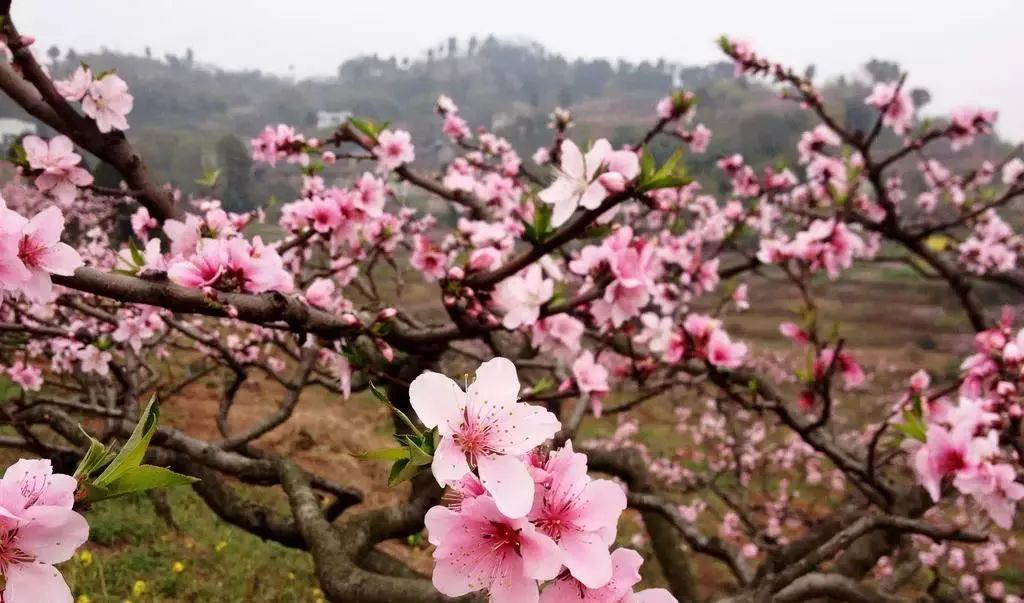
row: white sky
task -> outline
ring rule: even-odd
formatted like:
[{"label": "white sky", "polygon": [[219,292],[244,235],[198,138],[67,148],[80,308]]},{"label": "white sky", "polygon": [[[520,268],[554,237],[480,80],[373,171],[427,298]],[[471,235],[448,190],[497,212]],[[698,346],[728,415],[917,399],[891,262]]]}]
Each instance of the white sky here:
[{"label": "white sky", "polygon": [[383,55],[416,56],[453,34],[463,41],[474,35],[532,39],[569,58],[652,59],[663,57],[692,65],[721,59],[713,40],[722,33],[750,40],[759,52],[799,67],[814,63],[820,75],[847,74],[871,57],[895,60],[911,72],[910,86],[926,87],[933,93],[932,112],[967,104],[1000,110],[1000,132],[1012,139],[1024,140],[1024,6],[1021,0],[929,0],[862,0],[856,3],[824,0],[632,0],[625,2],[566,0],[374,0],[14,0],[14,16],[23,32],[36,36],[42,49],[51,45],[85,51],[103,48],[141,53],[148,44],[156,56],[194,49],[197,60],[229,68],[256,68],[269,72],[301,76],[331,74],[345,58],[374,51]]}]

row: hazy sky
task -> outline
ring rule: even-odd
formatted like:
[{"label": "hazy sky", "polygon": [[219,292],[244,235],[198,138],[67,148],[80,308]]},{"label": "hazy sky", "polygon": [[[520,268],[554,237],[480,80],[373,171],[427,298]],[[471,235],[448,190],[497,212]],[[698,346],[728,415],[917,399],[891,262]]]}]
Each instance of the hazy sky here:
[{"label": "hazy sky", "polygon": [[564,0],[358,0],[14,0],[14,15],[24,33],[35,35],[42,45],[87,51],[102,47],[139,53],[149,45],[157,56],[193,49],[199,61],[229,68],[252,68],[299,76],[331,74],[345,58],[374,51],[382,55],[417,56],[452,34],[464,40],[474,34],[534,40],[567,57],[649,59],[661,57],[696,65],[722,58],[713,41],[721,33],[745,38],[766,55],[801,67],[813,62],[822,76],[851,72],[871,56],[896,60],[911,72],[910,85],[929,88],[933,95],[932,112],[973,104],[1001,111],[1000,131],[1015,140],[1024,140],[1024,4],[1021,0],[928,0],[862,0],[858,2],[819,0],[631,0],[627,2]]}]

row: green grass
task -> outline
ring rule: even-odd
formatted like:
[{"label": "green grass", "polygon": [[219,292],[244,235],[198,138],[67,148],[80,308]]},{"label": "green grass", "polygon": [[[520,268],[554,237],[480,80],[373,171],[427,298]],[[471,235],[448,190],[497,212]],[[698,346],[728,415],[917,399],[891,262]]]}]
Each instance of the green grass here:
[{"label": "green grass", "polygon": [[[261,540],[219,520],[189,488],[179,488],[167,493],[182,532],[177,532],[157,516],[149,499],[143,496],[120,499],[99,504],[86,514],[91,528],[90,541],[80,554],[61,568],[77,599],[94,603],[207,602],[314,602],[320,600],[310,558],[306,553]],[[132,591],[139,580],[145,582],[145,592],[139,597]],[[185,565],[181,572],[174,571],[176,562]]]}]

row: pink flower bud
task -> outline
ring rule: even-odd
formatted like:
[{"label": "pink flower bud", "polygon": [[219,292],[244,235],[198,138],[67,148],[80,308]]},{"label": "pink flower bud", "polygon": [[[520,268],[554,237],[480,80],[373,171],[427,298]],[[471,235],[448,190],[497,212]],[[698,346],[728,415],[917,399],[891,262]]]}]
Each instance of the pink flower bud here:
[{"label": "pink flower bud", "polygon": [[626,180],[621,173],[613,172],[606,172],[599,177],[598,180],[603,187],[610,193],[619,193],[626,189]]},{"label": "pink flower bud", "polygon": [[393,318],[397,315],[397,309],[390,307],[381,310],[378,314],[376,318],[377,322],[389,320]]},{"label": "pink flower bud", "polygon": [[462,280],[465,276],[465,272],[461,267],[453,266],[448,271],[448,279],[458,281]]},{"label": "pink flower bud", "polygon": [[381,339],[374,339],[375,346],[384,358],[389,362],[394,362],[394,352],[390,345]]},{"label": "pink flower bud", "polygon": [[349,327],[359,325],[360,323],[359,319],[354,314],[346,313],[341,315],[341,320],[344,325]]}]

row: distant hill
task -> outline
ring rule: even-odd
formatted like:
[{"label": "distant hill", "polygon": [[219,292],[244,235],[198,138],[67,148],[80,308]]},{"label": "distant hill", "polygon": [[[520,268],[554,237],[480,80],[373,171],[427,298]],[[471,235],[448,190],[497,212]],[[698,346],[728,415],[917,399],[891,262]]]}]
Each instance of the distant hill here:
[{"label": "distant hill", "polygon": [[[204,167],[216,165],[234,170],[231,205],[242,207],[265,202],[271,195],[289,195],[289,188],[264,170],[254,172],[245,158],[248,139],[269,123],[290,123],[311,134],[317,130],[319,112],[342,112],[396,122],[412,132],[418,146],[418,160],[439,165],[446,157],[440,150],[445,144],[433,106],[439,93],[453,97],[472,126],[487,125],[511,140],[526,155],[551,140],[546,117],[555,106],[570,107],[576,119],[575,138],[609,137],[616,144],[634,141],[653,121],[655,102],[675,86],[685,87],[699,97],[698,118],[715,132],[707,154],[688,160],[700,174],[724,153],[740,152],[756,166],[792,159],[798,135],[813,124],[808,115],[760,82],[736,78],[730,62],[696,66],[660,60],[655,62],[570,61],[535,44],[512,43],[491,37],[461,43],[453,38],[428,51],[425,58],[412,61],[369,55],[348,60],[339,66],[336,77],[296,81],[255,71],[233,72],[196,62],[191,54],[159,58],[107,52],[83,55],[50,49],[51,72],[63,77],[83,62],[98,70],[114,69],[128,82],[135,99],[129,135],[137,141],[157,175],[191,192]],[[827,101],[849,126],[868,129],[874,114],[864,103],[872,81],[897,78],[900,67],[889,62],[872,60],[859,78],[843,78],[829,83],[825,90]],[[977,144],[971,152],[994,158],[1009,148],[991,137]],[[26,117],[5,98],[0,104],[0,117]],[[929,98],[926,90],[914,90],[915,101],[924,106]],[[664,142],[654,152],[665,152]]]}]

